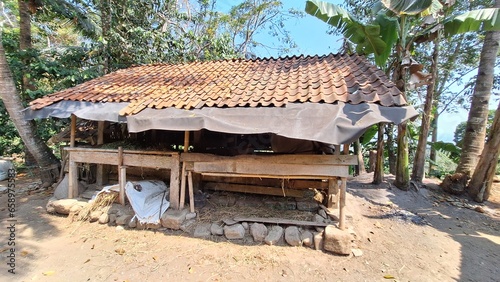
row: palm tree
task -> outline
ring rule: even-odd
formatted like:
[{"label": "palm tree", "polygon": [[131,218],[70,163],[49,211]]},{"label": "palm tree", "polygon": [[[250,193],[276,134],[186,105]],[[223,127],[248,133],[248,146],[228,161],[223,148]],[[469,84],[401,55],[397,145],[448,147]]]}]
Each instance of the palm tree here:
[{"label": "palm tree", "polygon": [[[358,52],[366,54],[374,54],[376,64],[381,67],[391,66],[393,80],[406,98],[405,93],[405,77],[406,68],[402,63],[411,61],[410,51],[416,39],[431,38],[439,29],[443,30],[445,36],[471,31],[486,30],[500,30],[500,17],[498,17],[499,9],[486,9],[471,11],[460,15],[456,15],[445,18],[442,22],[429,25],[424,29],[418,28],[409,33],[411,26],[410,19],[421,19],[416,16],[423,14],[435,14],[443,7],[437,0],[416,1],[412,0],[385,0],[380,3],[385,9],[380,10],[372,22],[364,23],[356,19],[347,11],[336,5],[322,1],[312,0],[306,2],[306,12],[328,23],[338,30],[349,40],[356,45]],[[401,189],[408,189],[409,182],[408,145],[406,134],[406,122],[398,125],[398,152],[395,185]],[[389,56],[393,51],[395,55],[393,60],[388,64]]]},{"label": "palm tree", "polygon": [[[493,84],[494,70],[497,54],[499,49],[500,31],[490,31],[486,33],[481,54],[477,78],[473,94],[465,132],[463,140],[462,152],[460,161],[455,172],[471,176],[474,172],[480,154],[483,149],[486,135],[486,127],[488,118],[489,108],[488,108]],[[495,8],[500,8],[500,0],[495,1]]]}]

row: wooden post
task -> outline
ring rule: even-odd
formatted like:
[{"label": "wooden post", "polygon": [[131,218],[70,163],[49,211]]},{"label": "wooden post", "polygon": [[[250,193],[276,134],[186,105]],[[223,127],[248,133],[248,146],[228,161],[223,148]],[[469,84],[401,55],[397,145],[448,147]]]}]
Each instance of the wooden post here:
[{"label": "wooden post", "polygon": [[[103,186],[104,182],[104,165],[102,164],[97,164],[96,179],[96,184],[99,186]],[[98,121],[97,143],[97,145],[102,145],[104,142],[104,133],[105,121]]]},{"label": "wooden post", "polygon": [[190,133],[189,131],[185,131],[184,142],[184,152],[188,152],[189,147],[189,143]]},{"label": "wooden post", "polygon": [[176,164],[171,167],[170,170],[170,197],[169,199],[171,208],[177,210],[179,209],[179,163],[180,159],[178,154],[176,155],[172,155],[172,158],[176,158],[177,162],[175,162]]},{"label": "wooden post", "polygon": [[349,150],[350,144],[347,143],[343,145],[343,154],[345,155],[349,155]]},{"label": "wooden post", "polygon": [[120,204],[125,205],[125,194],[126,174],[126,167],[123,166],[123,148],[119,146],[118,151],[118,170],[119,190],[119,200]]},{"label": "wooden post", "polygon": [[330,208],[338,208],[339,206],[338,199],[339,193],[338,178],[334,177],[336,178],[332,178],[328,179],[328,190],[327,207]]},{"label": "wooden post", "polygon": [[119,181],[119,203],[123,205],[125,205],[125,194],[126,176],[126,167],[124,166],[120,166],[119,169],[119,177],[118,175]]},{"label": "wooden post", "polygon": [[75,147],[76,125],[76,117],[73,113],[71,116],[70,134],[70,147]]},{"label": "wooden post", "polygon": [[190,203],[190,212],[193,213],[195,212],[194,196],[193,185],[193,180],[192,171],[189,171],[188,174],[189,199]]},{"label": "wooden post", "polygon": [[[180,196],[179,210],[184,208],[185,201],[186,181],[186,164],[184,161],[182,165],[181,176]],[[185,131],[184,142],[184,152],[187,153],[189,148],[189,143],[190,133],[189,131]]]},{"label": "wooden post", "polygon": [[339,219],[339,229],[341,230],[345,230],[345,216],[346,194],[346,184],[347,178],[343,177],[341,178],[340,193],[340,200]]},{"label": "wooden post", "polygon": [[71,160],[71,153],[70,155],[69,170],[69,174],[68,178],[69,182],[68,187],[68,198],[74,198],[79,195],[78,194],[78,170],[77,163]]},{"label": "wooden post", "polygon": [[340,155],[340,145],[334,145],[335,150],[334,154],[336,155]]}]

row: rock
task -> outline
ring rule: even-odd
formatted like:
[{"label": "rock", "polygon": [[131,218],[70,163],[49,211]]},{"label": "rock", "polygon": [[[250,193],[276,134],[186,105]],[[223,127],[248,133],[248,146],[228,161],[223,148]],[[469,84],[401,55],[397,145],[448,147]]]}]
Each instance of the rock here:
[{"label": "rock", "polygon": [[108,224],[112,225],[116,224],[116,220],[117,218],[116,214],[109,214],[109,219]]},{"label": "rock", "polygon": [[133,216],[131,215],[121,215],[123,216],[118,216],[116,219],[116,224],[119,225],[125,225],[129,226],[128,225],[131,220]]},{"label": "rock", "polygon": [[319,203],[312,199],[298,199],[297,198],[296,203],[297,210],[304,211],[317,211],[319,207]]},{"label": "rock", "polygon": [[181,224],[180,228],[183,232],[190,233],[192,232],[194,227],[196,223],[196,220],[194,219],[189,219],[191,220],[186,220]]},{"label": "rock", "polygon": [[79,212],[86,206],[84,205],[82,205],[78,203],[74,204],[70,209],[70,214],[76,215],[80,213]]},{"label": "rock", "polygon": [[234,206],[236,202],[236,198],[232,195],[225,195],[215,194],[210,196],[210,202],[218,206],[229,207]]},{"label": "rock", "polygon": [[363,251],[360,249],[354,248],[352,249],[352,253],[355,257],[359,257],[363,255]]},{"label": "rock", "polygon": [[278,243],[281,238],[283,234],[283,228],[279,226],[273,226],[264,240],[266,244],[270,245],[274,245]]},{"label": "rock", "polygon": [[[129,221],[128,226],[130,228],[136,228],[138,223],[138,221],[136,217],[135,217]],[[116,220],[116,215],[115,217],[115,222]]]},{"label": "rock", "polygon": [[230,240],[239,239],[243,239],[245,234],[245,230],[243,226],[240,224],[233,224],[235,225],[225,226],[224,229],[224,234],[226,238]]},{"label": "rock", "polygon": [[94,210],[96,211],[92,211],[89,216],[89,220],[90,222],[94,222],[98,221],[100,217],[103,213],[101,210]]},{"label": "rock", "polygon": [[216,223],[212,223],[210,229],[210,230],[213,235],[217,235],[220,236],[224,234],[224,230],[220,225]]},{"label": "rock", "polygon": [[301,244],[301,242],[299,230],[296,226],[290,226],[285,229],[285,240],[289,245],[294,246],[300,246]]},{"label": "rock", "polygon": [[229,219],[223,219],[224,224],[229,225],[233,225],[237,223],[238,223],[238,222],[232,219],[228,218]]},{"label": "rock", "polygon": [[102,213],[99,218],[98,221],[101,224],[107,224],[109,221],[109,215],[106,213]]},{"label": "rock", "polygon": [[52,184],[48,182],[43,182],[41,186],[43,188],[47,188],[51,187]]},{"label": "rock", "polygon": [[193,236],[197,238],[206,238],[210,237],[211,233],[210,228],[211,230],[211,223],[199,223],[195,228]]},{"label": "rock", "polygon": [[75,199],[63,199],[61,200],[57,200],[52,202],[52,207],[53,207],[55,212],[59,214],[62,214],[67,215],[70,213],[71,207],[77,203],[78,201]]},{"label": "rock", "polygon": [[295,210],[297,207],[297,205],[295,201],[288,201],[281,199],[277,200],[268,200],[264,202],[264,205],[269,208],[279,210]]},{"label": "rock", "polygon": [[197,215],[194,211],[193,213],[189,212],[188,214],[187,212],[185,219],[188,220],[196,218]]},{"label": "rock", "polygon": [[175,230],[179,230],[182,224],[186,218],[187,212],[188,214],[188,209],[179,210],[169,209],[162,215],[161,220],[161,222],[162,226],[171,229]]},{"label": "rock", "polygon": [[328,225],[325,229],[324,236],[324,241],[323,246],[325,250],[335,253],[335,254],[348,255],[351,253],[351,242],[352,238],[351,234],[347,231],[343,231],[332,225]]},{"label": "rock", "polygon": [[123,226],[116,226],[115,230],[117,231],[115,232],[120,232],[124,230]]},{"label": "rock", "polygon": [[325,218],[318,214],[314,214],[313,220],[314,222],[325,223]]},{"label": "rock", "polygon": [[247,230],[249,229],[249,224],[247,222],[243,222],[241,223],[244,229]]},{"label": "rock", "polygon": [[316,226],[314,227],[317,232],[322,232],[326,229],[324,227]]},{"label": "rock", "polygon": [[264,241],[264,240],[268,234],[268,230],[266,226],[264,224],[258,223],[253,223],[250,228],[250,232],[255,242],[260,242]]},{"label": "rock", "polygon": [[322,209],[321,208],[318,212],[319,215],[326,219],[330,218],[329,217],[326,212],[326,211]]},{"label": "rock", "polygon": [[156,230],[160,228],[161,226],[161,224],[159,223],[147,223],[146,225],[146,229],[152,230]]},{"label": "rock", "polygon": [[116,214],[117,216],[118,217],[124,215],[134,215],[135,213],[131,208],[130,206],[124,206],[120,204],[115,203],[114,202],[108,212],[108,214]]},{"label": "rock", "polygon": [[305,230],[300,233],[300,237],[301,241],[304,246],[309,247],[313,246],[313,235],[309,230]]},{"label": "rock", "polygon": [[54,197],[51,197],[48,201],[46,207],[47,214],[48,213],[52,214],[56,213],[55,209],[53,205],[53,202],[58,200]]},{"label": "rock", "polygon": [[8,187],[2,186],[0,186],[0,193],[7,193],[8,189]]},{"label": "rock", "polygon": [[319,232],[315,234],[314,235],[314,249],[317,250],[323,250],[323,245],[324,241],[323,236],[324,236],[324,232],[322,231],[323,232]]},{"label": "rock", "polygon": [[[57,186],[54,191],[54,197],[58,199],[67,199],[68,197],[69,178],[69,174],[66,174],[62,181]],[[84,192],[85,188],[79,181],[78,186],[78,195]]]}]

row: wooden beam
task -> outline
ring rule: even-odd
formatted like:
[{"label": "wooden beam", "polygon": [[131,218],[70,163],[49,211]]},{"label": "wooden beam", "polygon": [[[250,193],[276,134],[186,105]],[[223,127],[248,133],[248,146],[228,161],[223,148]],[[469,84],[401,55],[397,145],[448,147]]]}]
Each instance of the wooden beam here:
[{"label": "wooden beam", "polygon": [[[99,186],[103,186],[103,184],[108,181],[103,179],[105,178],[104,171],[104,165],[102,164],[97,164],[96,173],[96,184]],[[97,143],[97,145],[102,145],[104,142],[104,133],[105,121],[98,121]]]},{"label": "wooden beam", "polygon": [[276,155],[272,154],[268,155],[241,155],[228,157],[197,153],[181,153],[181,162],[206,162],[227,161],[244,162],[257,163],[280,164],[322,165],[357,165],[357,157],[353,155],[300,155],[294,154]]},{"label": "wooden beam", "polygon": [[232,220],[239,222],[256,222],[274,224],[278,225],[279,224],[287,225],[308,226],[312,226],[325,227],[329,225],[330,224],[317,222],[307,221],[294,220],[275,218],[270,218],[248,217],[236,217]]},{"label": "wooden beam", "polygon": [[76,129],[76,116],[73,114],[71,114],[71,118],[70,133],[70,147],[75,147],[75,143]]},{"label": "wooden beam", "polygon": [[192,171],[189,171],[188,174],[188,183],[190,207],[190,212],[193,213],[195,212],[194,193],[193,184],[193,180]]},{"label": "wooden beam", "polygon": [[277,165],[272,163],[264,162],[257,160],[242,162],[240,162],[237,159],[233,160],[229,160],[213,162],[195,163],[194,166],[194,171],[200,173],[224,173],[263,176],[268,175],[274,177],[279,177],[288,178],[295,177],[295,178],[311,176],[324,177],[332,177],[336,176],[347,177],[349,176],[349,167],[345,165],[343,166],[321,165],[282,164]]},{"label": "wooden beam", "polygon": [[343,154],[345,155],[349,155],[349,151],[350,145],[351,144],[347,143],[343,145]]},{"label": "wooden beam", "polygon": [[304,197],[306,190],[281,189],[281,188],[263,186],[249,185],[232,184],[226,183],[221,183],[209,182],[205,184],[205,189],[214,190],[218,190],[235,192],[246,193],[260,194],[269,195],[280,196],[284,196],[283,193],[288,197],[293,197],[300,198]]},{"label": "wooden beam", "polygon": [[307,189],[311,188],[322,189],[328,189],[328,182],[320,180],[312,180],[273,178],[260,178],[226,177],[222,177],[206,175],[202,175],[202,180],[208,182],[214,182],[231,183],[249,185],[255,185],[273,187],[277,187],[279,188],[284,187],[288,189]]}]

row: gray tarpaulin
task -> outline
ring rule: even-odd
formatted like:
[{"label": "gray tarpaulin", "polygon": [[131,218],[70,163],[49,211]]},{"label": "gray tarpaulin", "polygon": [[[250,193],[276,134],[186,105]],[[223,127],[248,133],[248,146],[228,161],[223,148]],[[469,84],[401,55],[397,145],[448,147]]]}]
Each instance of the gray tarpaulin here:
[{"label": "gray tarpaulin", "polygon": [[74,101],[61,101],[45,107],[39,110],[32,110],[29,108],[24,109],[24,116],[26,120],[52,117],[61,118],[69,118],[73,114],[80,118],[90,120],[96,120],[116,122],[126,122],[126,117],[119,116],[118,112],[127,106],[129,102],[115,103],[98,103]]},{"label": "gray tarpaulin", "polygon": [[[153,129],[183,131],[193,131],[203,129],[220,132],[240,134],[272,133],[291,138],[310,140],[333,144],[351,143],[361,136],[369,126],[382,122],[388,122],[398,124],[403,121],[414,117],[418,114],[412,106],[398,107],[386,107],[375,104],[364,103],[355,105],[339,102],[335,104],[303,103],[291,103],[283,107],[258,107],[214,108],[206,107],[199,109],[187,110],[171,108],[161,109],[145,109],[137,114],[126,117],[129,132],[139,132]],[[43,118],[50,116],[61,117],[68,117],[72,113],[81,118],[92,120],[124,121],[125,117],[120,117],[117,112],[128,103],[95,103],[63,101],[36,111],[27,110],[26,119]],[[64,105],[70,105],[68,109],[64,109]],[[73,103],[81,103],[80,107]]]}]

